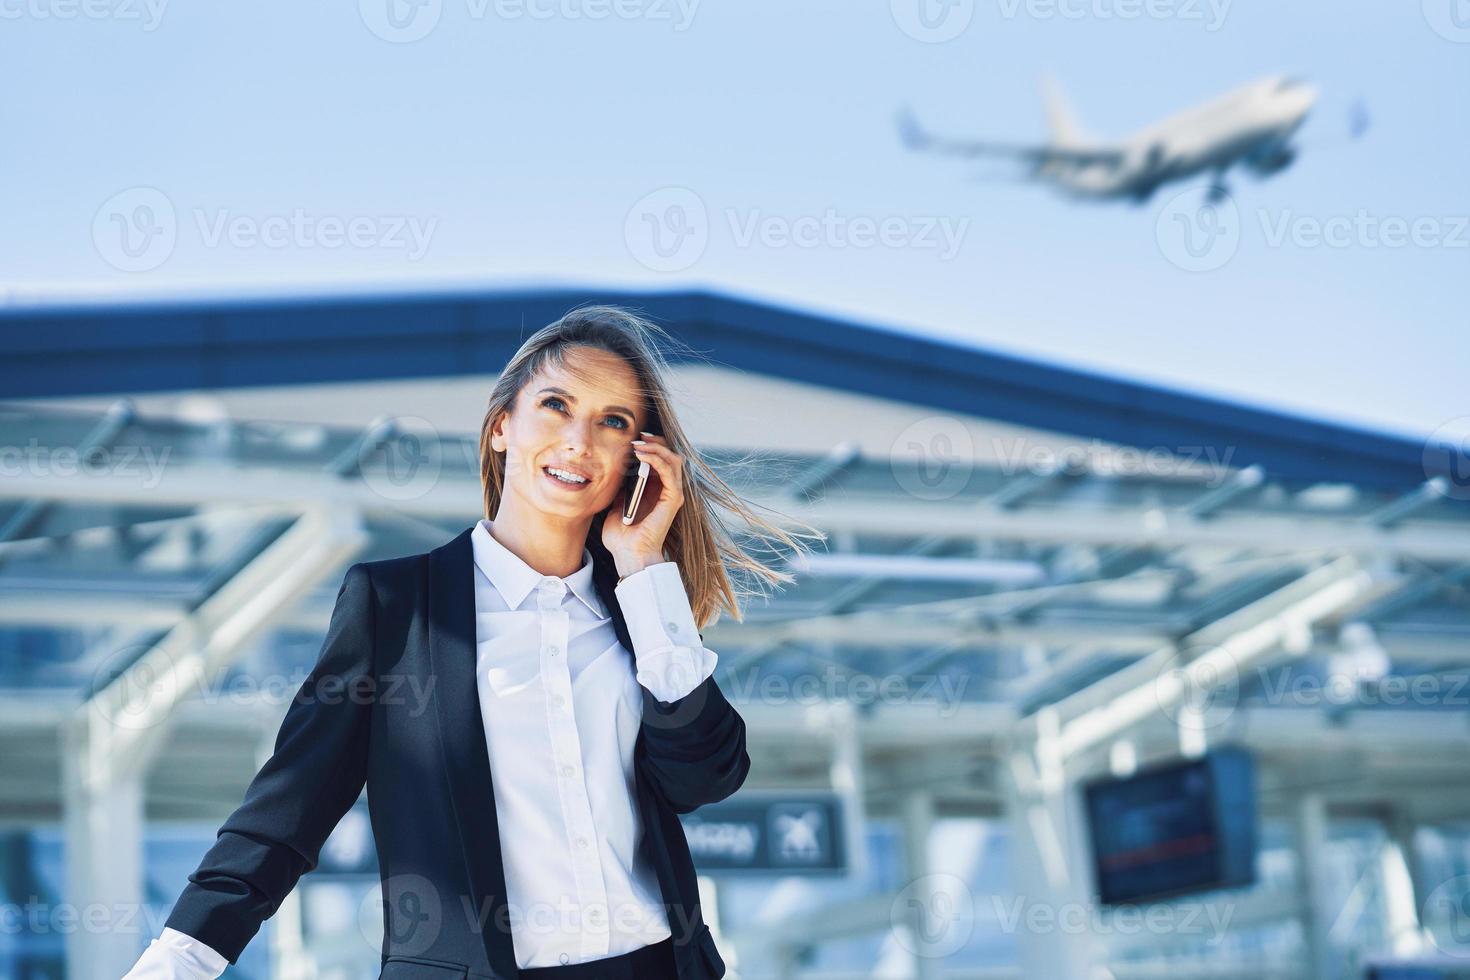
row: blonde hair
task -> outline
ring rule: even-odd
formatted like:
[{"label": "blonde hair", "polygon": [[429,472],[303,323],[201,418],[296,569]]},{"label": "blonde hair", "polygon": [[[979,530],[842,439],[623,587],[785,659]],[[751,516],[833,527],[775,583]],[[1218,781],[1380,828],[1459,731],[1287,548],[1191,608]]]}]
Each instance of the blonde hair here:
[{"label": "blonde hair", "polygon": [[[803,539],[825,540],[826,534],[799,521],[799,530],[789,531],[755,512],[762,508],[743,499],[712,468],[686,436],[674,412],[669,394],[668,362],[661,347],[678,348],[689,360],[701,359],[648,318],[625,308],[591,304],[578,307],[527,338],[505,367],[491,392],[480,436],[480,466],[485,518],[493,520],[499,506],[505,473],[505,453],[492,450],[491,433],[495,420],[512,409],[521,388],[549,364],[581,376],[565,357],[575,347],[595,348],[621,357],[633,369],[647,413],[647,430],[663,436],[668,446],[685,460],[684,502],[677,513],[665,541],[665,555],[679,566],[697,625],[702,629],[726,609],[737,622],[742,621],[740,598],[766,594],[765,588],[794,581],[794,575],[755,558],[755,551],[738,543],[717,510],[736,516],[743,522],[742,536],[762,540],[766,550],[788,549],[796,556],[810,551]],[[611,557],[601,542],[602,512],[592,521],[586,544],[605,569],[611,568]],[[746,466],[756,459],[749,454],[733,465]]]}]

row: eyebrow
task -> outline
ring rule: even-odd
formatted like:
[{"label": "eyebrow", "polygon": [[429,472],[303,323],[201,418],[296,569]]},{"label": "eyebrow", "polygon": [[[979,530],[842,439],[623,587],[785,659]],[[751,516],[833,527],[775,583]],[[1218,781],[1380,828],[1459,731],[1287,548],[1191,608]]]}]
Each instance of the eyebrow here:
[{"label": "eyebrow", "polygon": [[[577,401],[576,397],[564,389],[552,386],[540,389],[537,393],[551,392],[565,397],[571,402],[575,404]],[[636,422],[636,415],[629,409],[625,407],[617,405],[607,407],[606,411],[620,412],[627,415],[629,419]]]}]

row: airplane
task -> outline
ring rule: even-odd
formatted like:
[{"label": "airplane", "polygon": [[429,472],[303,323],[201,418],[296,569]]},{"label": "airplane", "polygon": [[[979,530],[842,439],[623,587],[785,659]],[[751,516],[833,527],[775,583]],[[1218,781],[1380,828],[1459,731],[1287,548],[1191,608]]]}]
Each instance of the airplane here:
[{"label": "airplane", "polygon": [[[1123,199],[1139,205],[1147,201],[1161,185],[1211,173],[1207,202],[1217,203],[1229,194],[1225,175],[1237,165],[1265,178],[1289,168],[1300,151],[1293,138],[1316,103],[1318,90],[1299,78],[1279,73],[1238,88],[1215,99],[1167,118],[1119,141],[1100,141],[1081,130],[1055,81],[1048,75],[1041,79],[1051,141],[1041,146],[942,138],[926,132],[908,106],[899,111],[898,124],[902,141],[911,149],[969,157],[1008,156],[1030,163],[1030,177],[1048,181],[1076,198]],[[1355,138],[1366,126],[1366,110],[1355,105],[1350,134]]]}]

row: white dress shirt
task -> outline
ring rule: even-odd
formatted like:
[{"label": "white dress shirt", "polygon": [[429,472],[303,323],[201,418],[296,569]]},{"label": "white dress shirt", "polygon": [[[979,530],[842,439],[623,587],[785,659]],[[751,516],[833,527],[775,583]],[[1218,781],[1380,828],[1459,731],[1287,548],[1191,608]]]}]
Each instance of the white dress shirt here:
[{"label": "white dress shirt", "polygon": [[[492,521],[481,520],[472,531],[475,585],[476,677],[495,797],[514,951],[519,968],[565,965],[619,955],[671,936],[656,875],[639,856],[637,845],[642,831],[637,805],[633,753],[642,718],[641,685],[663,702],[687,695],[714,672],[718,656],[702,644],[677,564],[662,561],[625,578],[614,589],[634,647],[630,659],[593,584],[591,551],[584,549],[582,566],[568,577],[542,576],[491,536]],[[122,980],[215,980],[228,962],[208,945],[167,926]]]}]

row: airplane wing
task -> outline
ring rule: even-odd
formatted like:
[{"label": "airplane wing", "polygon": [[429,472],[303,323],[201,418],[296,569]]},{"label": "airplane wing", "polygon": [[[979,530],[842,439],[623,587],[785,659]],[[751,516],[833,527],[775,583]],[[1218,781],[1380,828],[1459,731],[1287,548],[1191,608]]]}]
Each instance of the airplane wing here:
[{"label": "airplane wing", "polygon": [[898,113],[898,128],[904,144],[912,150],[934,152],[967,157],[992,156],[1009,156],[1025,160],[1038,167],[1054,162],[1081,165],[1104,163],[1117,165],[1123,161],[1123,154],[1117,150],[1075,147],[1033,146],[974,140],[957,140],[938,137],[924,130],[912,112],[906,106]]}]

